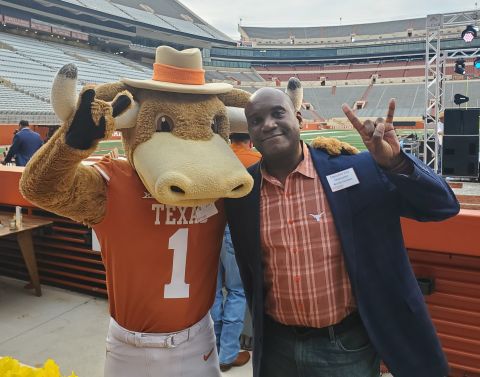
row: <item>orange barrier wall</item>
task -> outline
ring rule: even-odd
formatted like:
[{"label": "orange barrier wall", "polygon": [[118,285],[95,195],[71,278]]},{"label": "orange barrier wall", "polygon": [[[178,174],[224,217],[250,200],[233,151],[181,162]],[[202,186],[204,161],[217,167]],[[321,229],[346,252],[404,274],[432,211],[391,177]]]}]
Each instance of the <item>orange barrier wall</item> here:
[{"label": "orange barrier wall", "polygon": [[16,205],[25,206],[32,206],[32,204],[22,197],[19,191],[19,181],[22,173],[24,169],[23,167],[9,166],[0,165],[0,204]]},{"label": "orange barrier wall", "polygon": [[459,215],[446,221],[422,223],[402,218],[402,226],[406,245],[408,249],[411,262],[417,278],[425,278],[435,283],[433,293],[425,296],[426,302],[451,368],[450,377],[480,377],[480,211],[462,209]]},{"label": "orange barrier wall", "polygon": [[0,127],[0,145],[11,145],[15,130],[19,128],[17,124],[1,124]]},{"label": "orange barrier wall", "polygon": [[451,254],[459,254],[480,257],[480,211],[474,210],[462,209],[459,215],[446,221],[438,222],[419,222],[407,219],[402,219],[402,226],[406,247],[409,249],[432,251]]}]

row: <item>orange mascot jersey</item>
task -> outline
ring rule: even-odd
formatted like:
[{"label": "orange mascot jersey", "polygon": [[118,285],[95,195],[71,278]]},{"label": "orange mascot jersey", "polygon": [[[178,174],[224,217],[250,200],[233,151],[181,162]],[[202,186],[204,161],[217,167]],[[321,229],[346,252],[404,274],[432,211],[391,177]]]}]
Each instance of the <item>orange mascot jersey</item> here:
[{"label": "orange mascot jersey", "polygon": [[137,174],[127,161],[105,158],[94,166],[107,181],[107,209],[105,217],[102,222],[94,227],[101,245],[102,257],[106,268],[107,284],[111,316],[123,327],[129,330],[140,332],[159,333],[172,332],[189,327],[203,318],[212,306],[215,293],[217,270],[225,222],[222,199],[214,203],[218,213],[205,219],[203,207],[177,207],[162,204],[151,198]]}]

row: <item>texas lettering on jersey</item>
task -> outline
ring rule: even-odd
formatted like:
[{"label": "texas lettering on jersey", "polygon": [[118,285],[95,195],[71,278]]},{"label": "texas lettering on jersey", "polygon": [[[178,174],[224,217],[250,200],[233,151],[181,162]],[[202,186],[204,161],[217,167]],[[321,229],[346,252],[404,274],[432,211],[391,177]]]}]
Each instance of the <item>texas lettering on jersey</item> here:
[{"label": "texas lettering on jersey", "polygon": [[173,206],[157,203],[152,204],[152,211],[154,211],[154,225],[183,225],[192,224],[205,223],[209,220],[200,214],[204,207],[192,207],[194,208]]}]

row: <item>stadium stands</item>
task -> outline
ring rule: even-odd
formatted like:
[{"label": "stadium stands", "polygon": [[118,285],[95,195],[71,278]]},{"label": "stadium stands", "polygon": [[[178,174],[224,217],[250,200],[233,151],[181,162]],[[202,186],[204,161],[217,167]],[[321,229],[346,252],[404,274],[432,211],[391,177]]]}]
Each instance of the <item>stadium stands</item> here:
[{"label": "stadium stands", "polygon": [[122,5],[132,8],[146,10],[165,16],[178,19],[184,19],[188,21],[192,21],[198,24],[204,23],[204,21],[196,15],[189,9],[184,6],[181,2],[173,0],[114,0],[115,6]]},{"label": "stadium stands", "polygon": [[0,50],[0,79],[2,96],[0,100],[0,112],[3,116],[0,121],[4,123],[7,113],[9,120],[15,122],[17,118],[21,118],[20,110],[30,114],[48,115],[47,120],[52,123],[58,123],[49,104],[51,84],[55,75],[59,68],[68,63],[75,62],[79,70],[79,80],[78,91],[84,84],[116,81],[122,77],[144,79],[152,76],[152,69],[117,55],[109,54],[83,48],[74,47],[64,44],[41,41],[21,36],[0,32]]},{"label": "stadium stands", "polygon": [[[349,25],[307,27],[259,27],[239,26],[239,30],[241,34],[242,40],[252,46],[272,46],[313,45],[365,43],[380,44],[390,41],[409,40],[418,40],[425,37],[425,18],[411,19]],[[458,28],[452,27],[444,29],[444,36],[450,36],[458,32]]]},{"label": "stadium stands", "polygon": [[[425,75],[424,60],[406,61],[395,62],[382,62],[365,64],[363,63],[353,63],[341,65],[325,65],[305,66],[299,65],[295,66],[291,65],[285,66],[253,66],[259,75],[268,81],[276,78],[282,81],[288,81],[289,77],[295,76],[304,81],[318,81],[323,77],[327,82],[344,81],[342,82],[365,80],[357,83],[367,84],[374,74],[376,75],[380,82],[387,80],[390,82],[414,81],[410,78],[419,78],[416,81],[423,80]],[[451,75],[453,72],[453,61],[447,65],[449,69],[447,73]],[[388,80],[389,79],[400,79],[398,80]]]},{"label": "stadium stands", "polygon": [[170,0],[162,0],[158,2],[152,2],[148,5],[143,2],[121,1],[121,0],[113,2],[108,0],[61,0],[71,4],[128,20],[135,21],[169,30],[190,34],[198,37],[202,37],[232,41],[229,37],[207,24],[178,2]]},{"label": "stadium stands", "polygon": [[[78,0],[76,5],[77,5],[98,11],[109,14],[124,18],[131,18],[131,16],[117,7],[117,6],[109,1],[105,0]],[[72,4],[76,2],[70,0],[71,1],[67,1]]]},{"label": "stadium stands", "polygon": [[[9,119],[19,111],[46,113],[53,117],[53,111],[49,103],[51,84],[55,75],[59,68],[68,63],[75,62],[79,70],[79,79],[78,92],[86,83],[99,83],[116,81],[123,77],[138,79],[145,79],[152,76],[151,66],[143,65],[118,55],[110,54],[89,49],[76,47],[65,44],[38,40],[22,36],[0,32],[0,83],[7,86],[0,87],[4,93],[15,93],[15,97],[6,94],[0,98],[0,113],[6,114],[7,111],[15,111],[9,115]],[[213,67],[206,67],[206,81],[226,81],[234,84],[245,82],[261,82],[264,80],[253,70],[220,69]],[[3,101],[4,98],[14,98],[14,107],[11,101]],[[57,122],[56,118],[49,118],[54,122]]]}]

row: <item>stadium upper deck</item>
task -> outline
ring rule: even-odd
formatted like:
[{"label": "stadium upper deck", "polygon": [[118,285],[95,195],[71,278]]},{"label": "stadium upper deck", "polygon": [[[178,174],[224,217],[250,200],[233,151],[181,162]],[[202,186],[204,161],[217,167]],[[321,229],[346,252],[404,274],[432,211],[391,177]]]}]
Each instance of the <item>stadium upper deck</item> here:
[{"label": "stadium upper deck", "polygon": [[[2,21],[4,25],[13,25],[30,28],[32,21],[54,27],[61,27],[74,32],[88,35],[91,41],[102,40],[125,47],[132,45],[142,45],[155,47],[159,40],[177,47],[193,47],[207,48],[213,45],[221,46],[236,45],[233,40],[201,19],[192,12],[175,0],[142,1],[78,0],[0,0],[0,12],[3,16]],[[41,32],[46,30],[36,29]]]},{"label": "stadium upper deck", "polygon": [[[239,26],[239,30],[243,44],[254,47],[269,46],[292,48],[319,45],[323,46],[328,45],[379,44],[395,42],[409,42],[423,40],[426,34],[425,30],[426,18],[409,19],[371,23],[331,26],[299,27],[259,27]],[[458,36],[464,28],[458,26],[445,28],[442,34],[444,38],[450,38]]]}]

